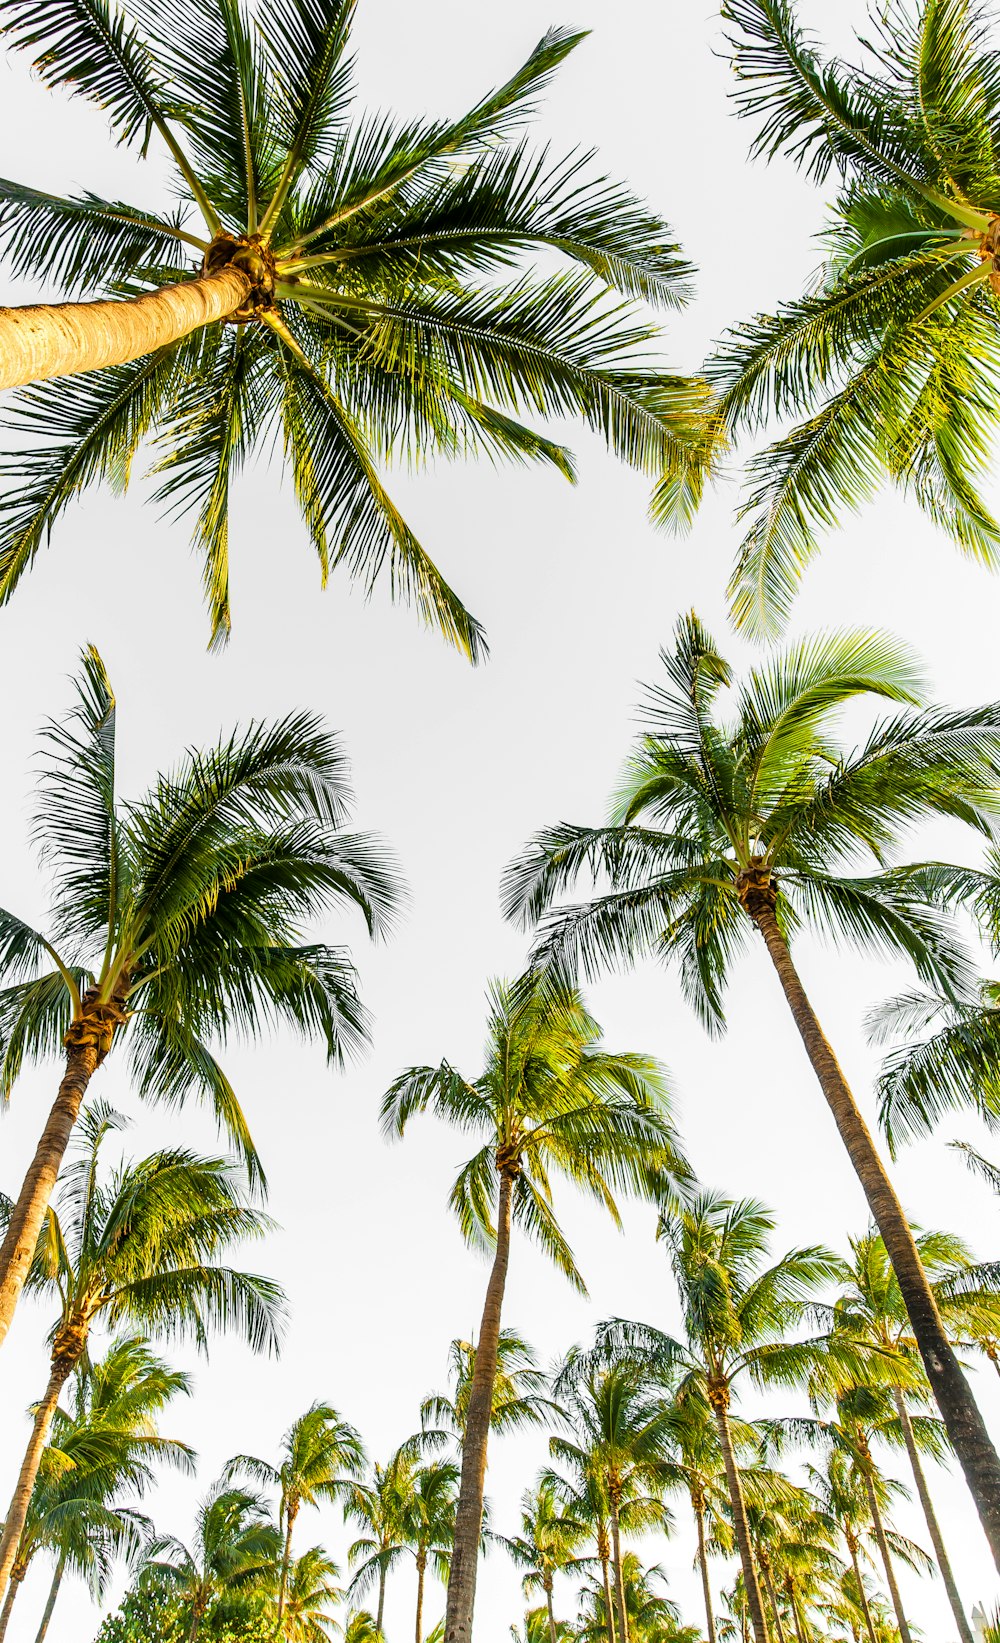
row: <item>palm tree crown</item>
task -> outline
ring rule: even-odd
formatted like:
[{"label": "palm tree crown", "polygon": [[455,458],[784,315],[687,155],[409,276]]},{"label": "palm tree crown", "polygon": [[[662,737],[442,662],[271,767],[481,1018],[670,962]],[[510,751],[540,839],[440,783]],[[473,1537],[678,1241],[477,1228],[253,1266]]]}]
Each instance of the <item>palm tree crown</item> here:
[{"label": "palm tree crown", "polygon": [[[164,144],[179,208],[169,213],[86,194],[61,200],[15,182],[0,181],[0,238],[16,273],[54,281],[70,294],[124,296],[96,313],[124,329],[157,311],[157,298],[200,300],[172,327],[76,362],[12,361],[5,385],[109,361],[75,380],[31,388],[14,413],[22,443],[45,441],[17,463],[18,484],[6,487],[0,539],[0,600],[8,597],[79,485],[103,478],[121,481],[141,439],[153,431],[161,441],[162,500],[194,516],[215,640],[229,631],[228,526],[230,481],[253,450],[279,435],[323,576],[340,563],[368,588],[379,575],[472,657],[483,655],[483,634],[401,517],[378,476],[379,458],[472,452],[549,463],[572,476],[569,454],[517,420],[523,412],[581,416],[615,452],[657,479],[656,512],[682,518],[695,502],[709,439],[704,385],[658,370],[649,353],[655,333],[642,316],[606,293],[675,305],[684,298],[687,269],[663,222],[579,155],[562,161],[528,149],[519,133],[549,78],[583,35],[553,29],[507,82],[457,119],[352,117],[351,0],[275,0],[264,19],[234,0],[139,0],[126,12],[111,0],[55,0],[41,14],[24,0],[6,0],[0,25],[9,44],[27,51],[46,83],[99,104],[117,140],[139,151]],[[568,259],[570,271],[545,275],[524,258]],[[70,325],[89,317],[62,309]]]}]

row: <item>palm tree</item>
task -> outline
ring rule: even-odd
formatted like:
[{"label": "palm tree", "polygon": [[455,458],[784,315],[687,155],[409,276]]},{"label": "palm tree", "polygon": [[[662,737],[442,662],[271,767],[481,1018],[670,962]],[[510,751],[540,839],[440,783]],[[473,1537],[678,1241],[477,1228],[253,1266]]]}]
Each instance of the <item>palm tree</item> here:
[{"label": "palm tree", "polygon": [[[612,1546],[610,1532],[610,1504],[605,1473],[590,1464],[590,1458],[581,1445],[563,1455],[564,1465],[569,1475],[549,1469],[542,1473],[542,1481],[551,1488],[570,1517],[582,1523],[593,1538],[596,1561],[600,1567],[606,1623],[606,1643],[616,1643],[615,1608],[611,1584]],[[586,1566],[586,1559],[580,1559],[581,1566]]]},{"label": "palm tree", "polygon": [[[930,985],[952,990],[966,979],[942,911],[932,903],[951,875],[937,868],[885,870],[882,864],[904,827],[928,815],[949,815],[984,827],[996,790],[997,708],[958,712],[919,706],[919,681],[913,659],[894,642],[875,635],[826,636],[792,647],[753,670],[736,690],[732,716],[724,719],[718,699],[733,673],[693,614],[679,621],[674,648],[661,654],[666,680],[649,693],[645,729],[629,762],[610,825],[595,828],[561,824],[541,833],[507,872],[504,894],[507,913],[529,923],[544,916],[534,962],[560,975],[597,972],[613,962],[635,962],[644,952],[679,961],[683,989],[711,1031],[723,1026],[723,988],[731,962],[753,930],[761,936],[809,1059],[893,1263],[924,1365],[999,1567],[1000,1563],[1000,1461],[948,1338],[905,1213],[793,961],[789,937],[803,924],[855,945],[907,956]],[[835,734],[835,717],[858,695],[908,704],[874,727],[863,748],[849,754]],[[588,904],[548,909],[581,872],[608,879],[610,889]],[[861,862],[879,870],[858,876]]]},{"label": "palm tree", "polygon": [[[557,1407],[545,1394],[547,1376],[538,1368],[533,1348],[513,1328],[501,1328],[497,1343],[497,1361],[489,1429],[499,1435],[539,1424],[557,1411]],[[465,1440],[469,1406],[474,1379],[477,1350],[474,1341],[454,1339],[449,1348],[450,1393],[432,1394],[421,1404],[421,1441],[441,1444],[456,1440],[460,1452]]]},{"label": "palm tree", "polygon": [[283,1622],[295,1524],[302,1506],[317,1506],[324,1501],[347,1501],[365,1463],[364,1449],[359,1433],[330,1406],[317,1401],[293,1423],[284,1436],[280,1464],[276,1467],[249,1454],[232,1458],[223,1475],[228,1483],[245,1476],[257,1484],[279,1490],[278,1523],[284,1534],[274,1634],[276,1638],[284,1637]]},{"label": "palm tree", "polygon": [[[271,1280],[217,1264],[221,1255],[235,1242],[264,1235],[272,1223],[247,1203],[243,1172],[233,1164],[180,1149],[160,1152],[138,1163],[125,1162],[109,1173],[101,1165],[105,1141],[126,1122],[104,1103],[96,1102],[82,1115],[78,1156],[65,1171],[58,1210],[50,1206],[26,1285],[59,1306],[52,1333],[49,1381],[34,1414],[32,1430],[0,1540],[0,1595],[5,1589],[27,1514],[40,1460],[63,1386],[85,1355],[95,1318],[113,1328],[122,1324],[192,1339],[204,1347],[211,1327],[235,1328],[254,1351],[276,1350],[283,1303],[281,1291]],[[9,1199],[0,1208],[9,1214]]]},{"label": "palm tree", "polygon": [[758,1388],[776,1383],[784,1386],[804,1381],[829,1343],[793,1337],[805,1319],[818,1287],[832,1278],[838,1269],[835,1255],[820,1247],[793,1249],[771,1265],[765,1264],[774,1221],[762,1205],[752,1200],[733,1202],[717,1194],[702,1193],[688,1205],[661,1218],[660,1236],[668,1246],[684,1317],[684,1339],[677,1339],[652,1326],[613,1318],[599,1327],[596,1358],[634,1364],[688,1396],[707,1402],[713,1412],[726,1474],[734,1532],[755,1643],[768,1643],[769,1634],[751,1541],[744,1488],[737,1459],[730,1414],[734,1388],[746,1377]]},{"label": "palm tree", "polygon": [[1000,533],[980,490],[1000,409],[987,385],[997,356],[994,296],[1000,289],[1000,177],[993,133],[1000,103],[1000,73],[992,47],[993,9],[981,0],[919,0],[914,6],[872,7],[859,67],[822,56],[798,22],[792,0],[725,0],[723,12],[731,25],[737,110],[757,123],[754,154],[787,154],[819,183],[836,172],[825,277],[806,294],[728,332],[708,367],[727,427],[759,427],[771,411],[795,416],[791,430],[752,459],[745,512],[752,520],[730,585],[737,618],[760,630],[784,619],[819,532],[866,501],[886,474],[968,553],[995,563]]},{"label": "palm tree", "polygon": [[[729,1506],[728,1481],[715,1418],[707,1398],[702,1397],[695,1385],[689,1384],[668,1394],[665,1411],[665,1433],[671,1452],[668,1487],[686,1489],[695,1523],[697,1542],[697,1561],[706,1613],[706,1632],[708,1643],[717,1643],[709,1567],[706,1528],[710,1518],[718,1521],[723,1510]],[[757,1435],[730,1414],[730,1427],[736,1453]]]},{"label": "palm tree", "polygon": [[194,513],[214,640],[228,633],[228,502],[232,474],[280,428],[300,508],[325,578],[332,562],[370,585],[380,574],[474,660],[484,654],[483,633],[404,522],[379,478],[379,459],[477,451],[574,472],[568,452],[518,421],[520,414],[579,415],[620,457],[656,478],[655,513],[683,520],[695,504],[712,437],[705,385],[658,370],[648,352],[658,333],[629,298],[674,306],[686,298],[688,269],[662,220],[578,155],[558,161],[528,149],[519,133],[551,76],[583,34],[552,30],[505,83],[457,119],[363,117],[352,125],[351,0],[278,0],[264,22],[235,0],[200,0],[196,9],[147,0],[128,13],[107,0],[62,0],[41,18],[22,0],[9,0],[1,24],[8,44],[26,51],[45,82],[99,104],[119,142],[165,147],[179,208],[175,216],[87,195],[60,199],[11,181],[0,182],[0,236],[14,270],[100,300],[5,311],[0,318],[0,387],[85,372],[77,381],[31,388],[14,415],[21,443],[45,442],[17,460],[0,531],[0,601],[8,597],[80,484],[125,475],[140,440],[154,430],[166,443],[160,496],[175,510]]},{"label": "palm tree", "polygon": [[[678,1607],[666,1596],[654,1589],[654,1580],[666,1581],[665,1571],[659,1566],[644,1568],[637,1556],[629,1551],[623,1558],[623,1584],[628,1622],[627,1635],[637,1643],[698,1643],[698,1629],[680,1625]],[[584,1586],[581,1595],[583,1606],[577,1633],[581,1643],[603,1643],[608,1634],[605,1594],[601,1583]]]},{"label": "palm tree", "polygon": [[554,1578],[557,1573],[577,1566],[579,1561],[573,1555],[587,1533],[587,1525],[571,1515],[561,1499],[553,1479],[543,1475],[533,1488],[523,1492],[521,1503],[521,1534],[511,1537],[495,1536],[517,1567],[523,1571],[522,1587],[526,1597],[539,1589],[544,1593],[549,1643],[559,1643],[559,1626],[555,1617],[553,1601]]},{"label": "palm tree", "polygon": [[291,1561],[285,1575],[283,1617],[280,1635],[292,1643],[329,1643],[339,1626],[329,1611],[340,1604],[344,1595],[339,1586],[339,1570],[321,1546],[308,1548]]},{"label": "palm tree", "polygon": [[255,724],[202,752],[193,751],[137,801],[123,802],[116,793],[116,704],[101,658],[91,648],[83,654],[75,707],[66,722],[46,726],[36,829],[53,887],[53,919],[47,934],[35,930],[13,914],[0,909],[0,1094],[6,1098],[25,1061],[64,1054],[62,1081],[0,1247],[0,1343],[8,1330],[68,1141],[93,1074],[121,1039],[127,1044],[130,1082],[144,1098],[176,1105],[192,1091],[207,1099],[258,1184],[264,1180],[236,1094],[211,1049],[211,1040],[254,1039],[267,1024],[281,1023],[324,1045],[329,1062],[339,1064],[366,1039],[366,1020],[349,956],[343,948],[303,940],[302,923],[333,905],[348,902],[359,907],[373,936],[386,931],[399,893],[394,866],[377,840],[339,831],[350,805],[346,763],[340,743],[310,714],[293,714],[272,725]]},{"label": "palm tree", "polygon": [[396,1079],[382,1101],[382,1123],[387,1134],[401,1136],[411,1116],[423,1110],[485,1137],[483,1146],[459,1172],[450,1198],[467,1241],[494,1254],[479,1335],[469,1404],[447,1605],[446,1643],[469,1643],[482,1521],[486,1460],[512,1224],[519,1224],[582,1293],[584,1283],[551,1207],[551,1171],[564,1176],[595,1197],[617,1221],[616,1189],[651,1196],[685,1172],[669,1121],[661,1069],[646,1056],[608,1052],[599,1046],[600,1031],[577,991],[555,989],[529,976],[516,983],[492,985],[485,1070],[471,1082],[447,1063],[408,1069]]},{"label": "palm tree", "polygon": [[374,1624],[378,1633],[382,1634],[387,1575],[405,1553],[405,1523],[407,1506],[414,1484],[417,1459],[412,1442],[402,1445],[384,1466],[378,1463],[373,1466],[370,1480],[355,1480],[344,1498],[344,1514],[367,1530],[351,1544],[348,1554],[350,1564],[356,1568],[349,1590],[352,1599],[363,1594],[373,1582],[378,1586],[377,1611]]},{"label": "palm tree", "polygon": [[103,1592],[114,1554],[135,1552],[141,1543],[144,1522],[122,1502],[142,1495],[153,1480],[155,1462],[191,1469],[194,1455],[185,1444],[160,1436],[156,1419],[173,1396],[191,1391],[189,1375],[168,1367],[139,1336],[114,1341],[102,1359],[81,1361],[73,1377],[72,1413],[58,1405],[54,1413],[49,1444],[44,1449],[12,1570],[0,1626],[0,1639],[4,1636],[11,1607],[34,1557],[42,1550],[55,1557],[55,1568],[35,1643],[43,1643],[67,1570],[87,1577],[96,1596]]},{"label": "palm tree", "polygon": [[604,1370],[588,1366],[587,1355],[572,1353],[555,1381],[556,1393],[565,1404],[573,1435],[567,1438],[555,1434],[550,1441],[552,1456],[569,1465],[576,1475],[590,1471],[598,1477],[608,1503],[619,1643],[630,1643],[621,1536],[623,1529],[669,1531],[670,1515],[662,1497],[670,1481],[666,1461],[667,1412],[662,1401],[649,1391],[644,1379],[631,1363],[621,1361]]},{"label": "palm tree", "polygon": [[280,1536],[269,1515],[264,1499],[247,1490],[227,1486],[220,1478],[199,1506],[196,1518],[195,1539],[191,1549],[172,1537],[160,1537],[150,1548],[143,1575],[145,1581],[163,1582],[176,1598],[189,1622],[187,1643],[195,1643],[206,1618],[239,1618],[256,1605],[262,1592],[271,1585],[280,1557]]},{"label": "palm tree", "polygon": [[442,1580],[447,1580],[451,1551],[455,1535],[459,1468],[451,1461],[435,1461],[416,1468],[403,1511],[403,1540],[414,1555],[417,1577],[415,1617],[415,1643],[423,1643],[423,1608],[426,1573],[429,1564]]}]

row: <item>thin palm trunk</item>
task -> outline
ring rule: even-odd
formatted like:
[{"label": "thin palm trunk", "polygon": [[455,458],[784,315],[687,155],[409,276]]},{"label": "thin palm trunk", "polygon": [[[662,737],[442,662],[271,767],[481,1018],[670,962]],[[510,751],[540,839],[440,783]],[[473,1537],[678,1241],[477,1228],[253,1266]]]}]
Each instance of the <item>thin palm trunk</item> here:
[{"label": "thin palm trunk", "polygon": [[705,1507],[697,1496],[692,1502],[697,1528],[697,1555],[701,1576],[706,1615],[707,1643],[717,1643],[705,1535]]},{"label": "thin palm trunk", "polygon": [[5,1518],[0,1545],[0,1595],[6,1590],[16,1556],[40,1462],[60,1394],[75,1361],[68,1354],[54,1353],[52,1367],[45,1394],[37,1407],[31,1433],[13,1496]]},{"label": "thin palm trunk", "polygon": [[615,1577],[615,1585],[620,1643],[629,1643],[629,1634],[623,1575],[620,1534],[620,1527],[618,1503],[612,1490],[610,1498],[612,1549]]},{"label": "thin palm trunk", "polygon": [[49,1627],[61,1586],[65,1570],[65,1557],[61,1557],[57,1564],[50,1587],[49,1593],[36,1636],[35,1643],[43,1643]]},{"label": "thin palm trunk", "polygon": [[790,1589],[790,1610],[795,1631],[797,1643],[808,1643],[803,1621],[794,1586]]},{"label": "thin palm trunk", "polygon": [[769,1559],[765,1560],[762,1555],[761,1566],[770,1605],[774,1619],[778,1643],[786,1643],[783,1621],[781,1616],[779,1602],[774,1583]]},{"label": "thin palm trunk", "polygon": [[3,1607],[0,1613],[0,1643],[6,1636],[9,1621],[15,1600],[22,1586],[27,1569],[23,1566],[15,1567],[12,1573]]},{"label": "thin palm trunk", "polygon": [[945,1546],[917,1449],[912,1423],[902,1391],[898,1387],[894,1389],[894,1398],[914,1479],[938,1565],[962,1643],[974,1643],[973,1634],[962,1604]]},{"label": "thin palm trunk", "polygon": [[20,1297],[62,1161],[88,1087],[98,1063],[98,1046],[96,1041],[70,1047],[63,1078],[14,1208],[0,1250],[0,1346],[4,1341]]},{"label": "thin palm trunk", "polygon": [[228,265],[212,274],[170,285],[133,299],[0,308],[0,389],[129,363],[233,313],[249,299],[253,285],[247,273]]},{"label": "thin palm trunk", "polygon": [[557,1643],[558,1637],[553,1605],[552,1580],[549,1576],[545,1588],[550,1643]]},{"label": "thin palm trunk", "polygon": [[376,1626],[377,1630],[381,1637],[383,1630],[384,1609],[387,1573],[384,1565],[381,1561],[379,1565],[378,1588],[378,1596]]},{"label": "thin palm trunk", "polygon": [[846,1536],[851,1562],[859,1593],[859,1601],[870,1643],[878,1643],[873,1620],[864,1585],[857,1555],[857,1547],[853,1534]]},{"label": "thin palm trunk", "polygon": [[608,1643],[616,1643],[616,1632],[614,1616],[614,1607],[610,1579],[610,1561],[608,1548],[602,1544],[598,1553],[601,1565],[608,1639]]},{"label": "thin palm trunk", "polygon": [[868,1501],[876,1537],[883,1563],[886,1578],[901,1640],[901,1643],[913,1643],[904,1611],[882,1517],[872,1479],[866,1470],[864,1474]]},{"label": "thin palm trunk", "polygon": [[423,1624],[422,1620],[426,1558],[425,1554],[419,1553],[416,1560],[417,1570],[417,1586],[415,1632],[415,1643],[422,1643]]},{"label": "thin palm trunk", "polygon": [[273,1634],[275,1639],[280,1638],[282,1634],[284,1610],[286,1601],[288,1578],[290,1566],[292,1538],[295,1516],[294,1508],[288,1508],[279,1589],[275,1629]]},{"label": "thin palm trunk", "polygon": [[454,1544],[447,1591],[445,1643],[471,1643],[483,1508],[488,1440],[497,1367],[502,1306],[509,1259],[513,1176],[505,1169],[501,1175],[497,1221],[497,1243],[479,1332],[463,1446],[461,1480],[455,1520]]},{"label": "thin palm trunk", "polygon": [[728,1390],[711,1388],[709,1393],[718,1428],[732,1510],[734,1530],[741,1563],[755,1643],[770,1643],[762,1597],[752,1552],[752,1546],[742,1486],[734,1454],[728,1416]]},{"label": "thin palm trunk", "polygon": [[975,1400],[948,1339],[910,1227],[853,1094],[808,999],[775,916],[772,889],[747,896],[747,910],[762,935],[814,1071],[855,1170],[892,1262],[927,1374],[953,1446],[961,1464],[998,1569],[1000,1565],[1000,1461]]}]

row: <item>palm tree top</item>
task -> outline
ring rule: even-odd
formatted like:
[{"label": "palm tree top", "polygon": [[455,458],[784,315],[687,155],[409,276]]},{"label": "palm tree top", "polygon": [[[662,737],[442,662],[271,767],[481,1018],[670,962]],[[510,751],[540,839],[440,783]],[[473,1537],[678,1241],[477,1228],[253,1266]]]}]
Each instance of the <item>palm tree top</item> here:
[{"label": "palm tree top", "polygon": [[[99,105],[116,139],[138,154],[165,149],[177,208],[168,212],[85,194],[63,200],[16,182],[0,180],[0,242],[16,274],[58,282],[70,294],[138,296],[194,275],[238,268],[250,283],[232,324],[210,326],[135,362],[28,390],[13,419],[29,443],[44,439],[7,495],[0,538],[0,599],[8,598],[81,481],[124,478],[143,434],[159,435],[160,498],[171,511],[194,514],[214,641],[224,641],[230,627],[228,499],[231,479],[253,451],[280,431],[303,518],[324,575],[340,564],[368,590],[381,578],[475,661],[486,653],[483,632],[398,512],[378,474],[380,459],[481,454],[548,464],[573,477],[570,454],[520,421],[521,414],[580,415],[620,456],[656,479],[655,514],[683,521],[696,502],[713,437],[704,384],[664,372],[653,359],[656,332],[634,304],[683,302],[690,270],[666,225],[625,188],[596,173],[588,152],[557,158],[528,148],[521,133],[556,68],[584,37],[581,31],[552,28],[508,80],[457,118],[354,116],[351,30],[356,0],[275,0],[264,10],[233,0],[133,0],[55,0],[41,12],[23,0],[6,0],[0,25],[8,44],[26,52],[45,84]],[[548,276],[533,265],[554,257],[569,269]]]}]

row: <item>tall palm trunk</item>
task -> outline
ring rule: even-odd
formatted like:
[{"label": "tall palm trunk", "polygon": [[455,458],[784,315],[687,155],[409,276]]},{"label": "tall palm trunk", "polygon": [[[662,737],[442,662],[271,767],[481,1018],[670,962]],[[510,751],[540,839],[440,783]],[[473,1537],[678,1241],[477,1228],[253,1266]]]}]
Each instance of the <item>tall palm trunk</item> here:
[{"label": "tall palm trunk", "polygon": [[692,1505],[696,1521],[697,1535],[697,1555],[701,1578],[706,1614],[707,1643],[717,1643],[716,1632],[706,1546],[705,1527],[705,1510],[704,1501],[698,1493],[692,1493]]},{"label": "tall palm trunk", "polygon": [[629,1643],[629,1633],[623,1574],[620,1533],[619,1504],[616,1491],[613,1487],[609,1492],[611,1521],[612,1549],[615,1577],[615,1589],[620,1643]]},{"label": "tall palm trunk", "polygon": [[280,1578],[274,1638],[279,1639],[282,1635],[284,1611],[287,1597],[287,1588],[291,1557],[292,1536],[297,1512],[295,1506],[289,1506],[286,1517],[286,1529]]},{"label": "tall palm trunk", "polygon": [[716,1418],[731,1504],[734,1529],[746,1590],[747,1602],[755,1643],[770,1643],[769,1634],[755,1565],[742,1485],[735,1459],[728,1416],[729,1394],[728,1386],[709,1383],[708,1395]]},{"label": "tall palm trunk", "polygon": [[482,1520],[488,1441],[497,1368],[502,1304],[509,1261],[512,1199],[514,1175],[508,1168],[501,1172],[497,1222],[497,1242],[478,1338],[463,1446],[460,1488],[455,1521],[454,1543],[447,1592],[445,1643],[471,1643]]},{"label": "tall palm trunk", "polygon": [[50,1587],[49,1593],[36,1636],[35,1643],[43,1643],[47,1633],[60,1589],[65,1570],[65,1557],[61,1557],[56,1567]]},{"label": "tall palm trunk", "polygon": [[547,1610],[550,1643],[558,1643],[558,1636],[553,1604],[553,1582],[550,1574],[546,1579],[544,1586]]},{"label": "tall palm trunk", "polygon": [[864,1474],[867,1497],[887,1582],[900,1636],[901,1643],[913,1643],[904,1611],[882,1517],[872,1479],[866,1469]]},{"label": "tall palm trunk", "polygon": [[6,1596],[0,1616],[0,1643],[6,1636],[10,1617],[15,1600],[20,1590],[27,1571],[27,1564],[14,1564]]},{"label": "tall palm trunk", "polygon": [[416,1556],[417,1578],[416,1615],[415,1622],[415,1643],[422,1643],[423,1622],[422,1617],[423,1609],[426,1554],[420,1551]]},{"label": "tall palm trunk", "polygon": [[853,1532],[845,1531],[845,1538],[848,1546],[851,1562],[859,1593],[859,1601],[870,1643],[878,1643],[874,1623],[862,1577],[857,1554],[857,1542]]},{"label": "tall palm trunk", "polygon": [[743,903],[763,937],[808,1056],[862,1187],[894,1268],[924,1365],[953,1447],[959,1459],[997,1566],[1000,1570],[1000,1459],[949,1341],[907,1219],[845,1077],[813,1011],[775,916],[773,886],[743,891]]},{"label": "tall palm trunk", "polygon": [[786,1582],[789,1599],[789,1606],[795,1632],[797,1643],[807,1643],[804,1624],[793,1581],[789,1576]]},{"label": "tall palm trunk", "polygon": [[769,1601],[774,1620],[778,1643],[787,1643],[776,1589],[774,1583],[770,1560],[762,1552],[760,1562]]},{"label": "tall palm trunk", "polygon": [[387,1574],[384,1564],[380,1562],[379,1566],[378,1587],[378,1596],[376,1626],[378,1632],[382,1637]]},{"label": "tall palm trunk", "polygon": [[51,378],[96,370],[130,362],[178,340],[196,330],[227,317],[247,302],[253,288],[248,273],[230,265],[205,276],[166,286],[134,299],[0,308],[0,390]]},{"label": "tall palm trunk", "polygon": [[610,1578],[610,1549],[607,1539],[606,1530],[602,1524],[598,1532],[598,1556],[601,1566],[608,1643],[616,1643],[616,1632],[613,1601]]},{"label": "tall palm trunk", "polygon": [[912,1423],[902,1391],[897,1387],[892,1390],[916,1487],[939,1568],[962,1643],[974,1643],[973,1634],[961,1601],[918,1453]]},{"label": "tall palm trunk", "polygon": [[68,1349],[63,1328],[56,1335],[52,1356],[52,1367],[44,1396],[37,1407],[32,1429],[13,1496],[5,1518],[0,1544],[0,1595],[4,1594],[14,1564],[40,1462],[61,1391],[82,1350],[76,1343]]}]

